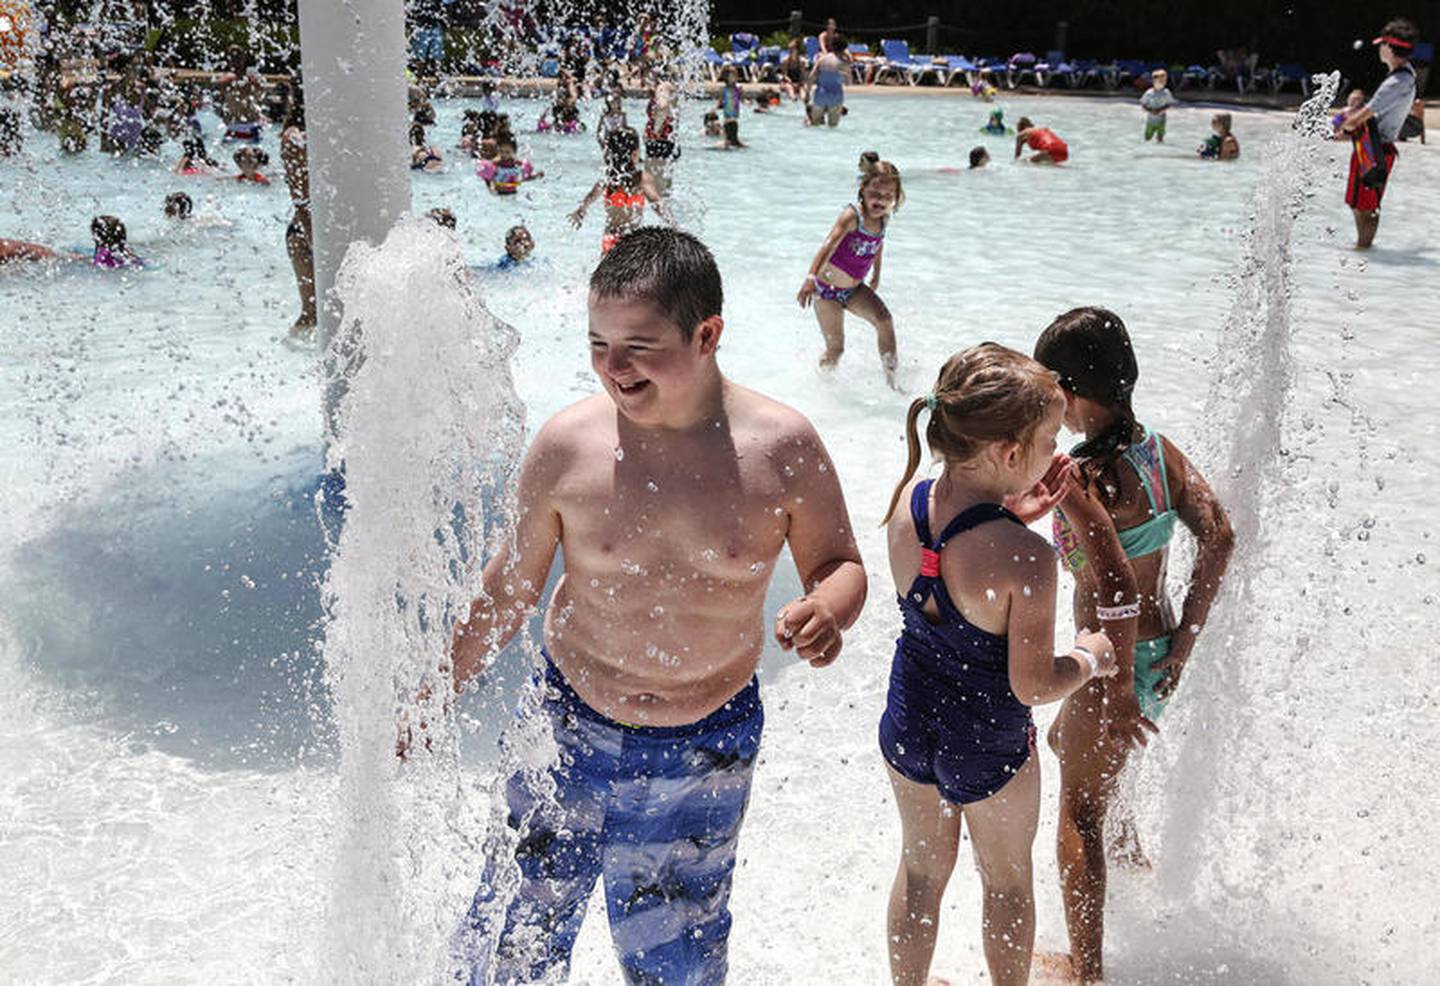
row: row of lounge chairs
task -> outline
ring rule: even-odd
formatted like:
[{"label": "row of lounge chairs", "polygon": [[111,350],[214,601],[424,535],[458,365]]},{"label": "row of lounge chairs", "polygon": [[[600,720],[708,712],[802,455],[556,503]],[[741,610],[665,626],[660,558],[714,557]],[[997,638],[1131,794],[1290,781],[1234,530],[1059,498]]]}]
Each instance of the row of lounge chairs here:
[{"label": "row of lounge chairs", "polygon": [[[1234,86],[1239,93],[1267,90],[1274,95],[1291,85],[1308,97],[1311,83],[1310,74],[1300,64],[1286,63],[1262,69],[1253,54],[1245,63],[1226,67],[1190,65],[1178,71],[1164,63],[1130,59],[1102,63],[1092,59],[1067,60],[1061,51],[1050,51],[1042,58],[1030,52],[1018,52],[1007,58],[912,54],[905,40],[887,39],[880,41],[880,55],[874,55],[866,44],[850,44],[856,82],[882,83],[886,80],[915,86],[928,80],[943,87],[961,82],[970,86],[989,84],[1010,90],[1028,84],[1043,88],[1063,87],[1074,89],[1093,87],[1113,90],[1131,85],[1136,79],[1147,78],[1156,67],[1170,69],[1173,88],[1215,88]],[[772,77],[786,53],[783,48],[761,45],[756,35],[743,33],[730,35],[731,51],[721,55],[712,46],[703,55],[711,78],[715,80],[726,66],[735,66],[743,78],[758,81]],[[804,38],[807,62],[812,64],[820,51],[817,37]],[[1434,46],[1427,44],[1417,51],[1415,59],[1429,62]]]}]

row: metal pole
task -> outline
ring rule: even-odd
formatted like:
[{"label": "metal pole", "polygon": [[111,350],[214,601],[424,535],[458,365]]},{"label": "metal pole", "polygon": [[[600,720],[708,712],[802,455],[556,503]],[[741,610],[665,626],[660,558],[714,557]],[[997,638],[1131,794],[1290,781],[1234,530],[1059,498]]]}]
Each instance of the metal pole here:
[{"label": "metal pole", "polygon": [[927,19],[926,30],[926,41],[925,52],[932,54],[938,52],[939,48],[938,39],[940,20],[938,16],[934,15],[930,15]]},{"label": "metal pole", "polygon": [[350,244],[358,240],[379,243],[402,213],[410,209],[410,176],[406,137],[407,90],[403,4],[397,0],[299,0],[299,22],[306,105],[306,129],[319,323],[316,329],[322,354],[339,323],[338,303],[332,294],[336,273]]},{"label": "metal pole", "polygon": [[803,12],[800,10],[791,10],[789,16],[789,35],[793,38],[797,38],[803,36],[804,32],[803,21]]}]

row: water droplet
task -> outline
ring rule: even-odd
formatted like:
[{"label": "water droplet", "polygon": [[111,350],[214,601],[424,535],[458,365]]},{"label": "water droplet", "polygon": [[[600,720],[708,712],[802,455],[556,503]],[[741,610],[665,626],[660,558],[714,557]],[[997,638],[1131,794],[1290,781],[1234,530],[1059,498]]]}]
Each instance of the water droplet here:
[{"label": "water droplet", "polygon": [[652,618],[657,619],[662,618],[665,612],[663,607],[658,605],[652,608],[651,613]]},{"label": "water droplet", "polygon": [[756,561],[749,566],[749,571],[753,574],[757,574],[765,569],[765,563],[762,561]]},{"label": "water droplet", "polygon": [[1032,588],[1028,584],[1022,587],[1022,591],[1023,595],[1027,598],[1032,597]]},{"label": "water droplet", "polygon": [[987,588],[985,591],[985,595],[987,602],[995,602],[997,598],[995,591],[993,589]]},{"label": "water droplet", "polygon": [[719,555],[715,548],[707,547],[700,552],[700,559],[707,562],[712,562],[718,559]]},{"label": "water droplet", "polygon": [[646,484],[648,490],[653,493],[659,491],[659,485],[652,480],[648,480]]},{"label": "water droplet", "polygon": [[826,463],[822,462],[818,464],[818,470],[823,473],[828,471],[828,467]]},{"label": "water droplet", "polygon": [[616,446],[613,451],[614,457],[617,461],[622,461],[624,458],[624,451],[622,447]]},{"label": "water droplet", "polygon": [[790,465],[785,465],[782,470],[783,474],[788,477],[793,477],[795,474],[794,470]]}]

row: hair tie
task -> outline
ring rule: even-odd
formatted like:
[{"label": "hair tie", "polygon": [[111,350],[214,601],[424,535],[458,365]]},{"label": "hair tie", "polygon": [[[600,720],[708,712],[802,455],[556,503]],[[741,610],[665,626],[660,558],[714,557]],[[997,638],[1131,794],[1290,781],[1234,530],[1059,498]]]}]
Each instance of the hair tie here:
[{"label": "hair tie", "polygon": [[938,397],[936,393],[932,391],[926,395],[923,399],[928,410],[933,413],[936,409],[938,405]]}]

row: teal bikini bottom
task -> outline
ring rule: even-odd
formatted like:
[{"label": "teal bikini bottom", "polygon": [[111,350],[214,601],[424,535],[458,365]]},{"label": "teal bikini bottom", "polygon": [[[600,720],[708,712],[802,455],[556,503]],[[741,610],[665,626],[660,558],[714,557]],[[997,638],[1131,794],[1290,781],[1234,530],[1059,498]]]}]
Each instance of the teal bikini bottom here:
[{"label": "teal bikini bottom", "polygon": [[1169,655],[1172,639],[1168,636],[1139,641],[1135,645],[1135,665],[1134,678],[1137,695],[1142,714],[1152,721],[1157,721],[1168,700],[1162,700],[1153,691],[1163,676],[1163,670],[1152,670],[1151,665]]}]

